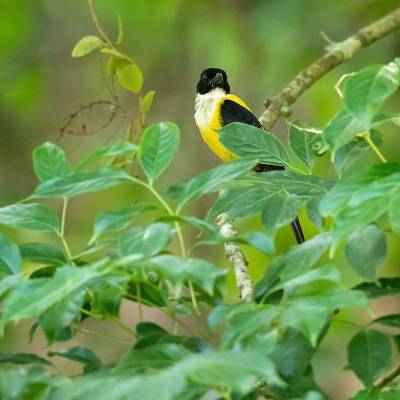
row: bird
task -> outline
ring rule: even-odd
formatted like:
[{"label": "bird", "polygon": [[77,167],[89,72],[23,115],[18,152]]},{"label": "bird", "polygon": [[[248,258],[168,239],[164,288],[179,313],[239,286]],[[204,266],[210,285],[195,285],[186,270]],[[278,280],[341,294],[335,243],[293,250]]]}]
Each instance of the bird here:
[{"label": "bird", "polygon": [[[195,99],[195,108],[194,119],[202,137],[205,142],[209,147],[222,161],[228,162],[238,157],[230,151],[220,142],[219,137],[218,130],[223,127],[233,122],[239,122],[247,124],[263,129],[262,125],[246,103],[236,95],[231,94],[227,74],[223,69],[217,68],[207,68],[201,72],[199,80],[197,84],[197,91]],[[299,219],[296,217],[290,224],[296,240],[298,244],[302,244],[305,240],[302,228]],[[284,167],[279,165],[259,164],[255,168],[256,172],[265,172],[279,170],[284,170]]]}]

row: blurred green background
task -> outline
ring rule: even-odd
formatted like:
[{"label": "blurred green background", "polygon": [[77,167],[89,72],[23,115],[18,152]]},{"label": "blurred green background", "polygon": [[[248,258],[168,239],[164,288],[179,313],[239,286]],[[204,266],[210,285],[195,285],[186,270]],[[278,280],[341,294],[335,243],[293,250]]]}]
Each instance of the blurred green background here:
[{"label": "blurred green background", "polygon": [[[277,93],[299,71],[321,55],[326,44],[319,32],[323,31],[334,41],[341,41],[361,27],[384,15],[399,4],[397,0],[191,0],[95,0],[95,6],[102,24],[112,37],[116,36],[117,10],[121,15],[125,30],[123,48],[143,69],[145,80],[144,92],[154,89],[156,94],[149,122],[168,120],[176,122],[181,127],[182,139],[178,156],[160,183],[162,189],[219,163],[200,138],[193,120],[193,104],[197,79],[202,69],[211,66],[224,68],[228,73],[233,92],[247,101],[257,115],[262,114],[264,99]],[[89,102],[109,98],[103,75],[101,57],[96,53],[82,59],[71,59],[71,48],[83,35],[96,33],[85,0],[0,0],[0,205],[12,203],[30,194],[37,183],[31,164],[31,154],[34,147],[49,139],[65,148],[71,162],[78,159],[88,150],[124,136],[124,128],[115,124],[94,135],[69,135],[59,138],[59,129],[65,116]],[[363,50],[346,64],[334,70],[303,96],[293,108],[293,118],[303,119],[322,127],[338,108],[339,100],[333,87],[341,75],[374,63],[386,63],[400,54],[400,35],[396,33]],[[318,381],[333,399],[342,399],[360,386],[355,377],[345,370],[345,345],[358,328],[337,321],[314,361]],[[136,188],[123,187],[72,200],[67,225],[67,233],[75,251],[84,246],[97,211],[112,209],[144,195]],[[10,328],[0,347],[0,351],[35,351],[44,354],[48,351],[40,334],[32,344],[27,344],[28,323],[21,323],[15,328]],[[114,343],[82,333],[74,340],[96,350],[105,361],[112,361],[130,346],[128,342]],[[389,237],[389,257],[380,274],[389,275],[398,274],[397,261],[400,255],[400,242],[394,237]],[[385,131],[384,155],[390,160],[400,159],[396,128],[388,127]],[[247,251],[254,277],[260,277],[268,263],[268,258]],[[343,256],[343,251],[339,251],[334,261],[341,269],[349,285],[357,283],[358,279],[350,270]],[[96,108],[83,116],[84,123],[98,125],[109,109]],[[49,238],[37,234],[6,231],[19,243]],[[280,251],[295,243],[288,229],[283,229],[278,235],[277,246]],[[327,156],[318,161],[315,172],[324,176],[335,176]],[[400,309],[397,301],[374,303],[376,313],[390,313]],[[226,266],[221,249],[203,249],[199,254]],[[211,197],[193,206],[192,213],[203,218],[212,202]],[[123,315],[127,322],[134,323],[138,313],[132,304],[123,304]],[[107,323],[87,323],[92,330],[117,334]],[[253,230],[260,227],[255,219],[247,222],[237,221],[239,231]],[[367,316],[349,312],[339,315],[338,320],[365,320]],[[287,125],[281,120],[273,131],[285,141]],[[134,96],[122,94],[124,104],[133,109],[137,106]],[[306,237],[317,232],[302,214]],[[376,160],[371,156],[366,156],[355,167],[361,168]],[[161,316],[147,309],[147,318],[160,321]],[[59,363],[66,372],[74,371],[74,365]],[[390,104],[392,111],[399,110],[399,97]],[[228,282],[233,289],[233,278],[230,274]]]}]

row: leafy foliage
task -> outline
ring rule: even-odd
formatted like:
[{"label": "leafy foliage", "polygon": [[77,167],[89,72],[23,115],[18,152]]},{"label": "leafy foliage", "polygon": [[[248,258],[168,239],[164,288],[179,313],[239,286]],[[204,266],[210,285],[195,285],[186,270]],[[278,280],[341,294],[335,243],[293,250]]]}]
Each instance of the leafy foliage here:
[{"label": "leafy foliage", "polygon": [[[140,116],[135,125],[140,135],[133,135],[132,123],[126,139],[91,151],[73,166],[69,163],[63,150],[55,144],[46,143],[33,150],[33,168],[39,181],[32,194],[23,201],[0,207],[0,223],[7,228],[0,236],[0,333],[5,336],[9,324],[32,318],[31,337],[39,328],[53,348],[44,357],[31,353],[0,353],[0,397],[6,399],[26,398],[33,399],[197,399],[202,398],[253,399],[257,398],[323,400],[325,396],[317,384],[311,361],[331,327],[338,310],[354,307],[366,314],[371,310],[370,299],[400,294],[400,278],[380,277],[379,266],[383,264],[388,251],[387,230],[400,234],[400,165],[396,162],[368,165],[353,174],[348,165],[370,149],[386,162],[379,149],[384,137],[374,129],[386,122],[396,122],[396,114],[380,112],[383,103],[398,89],[400,77],[398,59],[389,64],[368,67],[347,77],[340,89],[342,107],[323,129],[314,128],[306,122],[295,121],[290,124],[288,137],[291,150],[307,169],[308,175],[294,165],[284,144],[271,133],[239,122],[227,125],[218,132],[221,142],[239,158],[217,166],[168,189],[166,197],[158,188],[161,175],[168,169],[177,153],[180,140],[180,129],[170,121],[146,126],[146,114],[153,103],[154,91],[149,91],[142,98],[143,74],[135,62],[119,50],[123,35],[120,22],[115,44],[100,29],[99,36],[84,36],[72,50],[73,57],[82,57],[96,50],[108,58],[107,74],[125,89],[137,95]],[[392,342],[398,347],[400,335],[378,330],[384,327],[400,329],[399,313],[376,317],[350,337],[347,349],[348,366],[365,386],[352,400],[389,400],[400,392],[395,381],[388,391],[378,382],[396,359]],[[182,224],[190,225],[208,237],[192,239],[193,246],[244,244],[269,255],[271,260],[256,283],[251,302],[227,301],[225,279],[227,269],[211,263],[206,250],[197,258],[192,256]],[[101,210],[94,220],[92,234],[71,252],[66,228],[68,198],[110,189],[122,184],[139,186],[153,197],[150,203],[128,203],[115,210]],[[108,366],[89,348],[67,344],[79,331],[88,332],[82,325],[86,318],[109,321],[129,335],[130,349]],[[304,208],[319,232],[298,247],[287,244],[283,252],[275,250],[275,238],[281,228],[291,222]],[[212,220],[221,213],[244,218],[257,216],[264,227],[256,231],[226,238]],[[340,251],[340,242],[346,242],[344,252],[349,264],[362,281],[353,288],[347,288],[342,277],[346,264],[327,262],[325,252]],[[188,206],[212,192],[220,192],[206,219],[187,213]],[[122,299],[138,305],[141,322],[132,328],[119,318]],[[313,168],[324,152],[328,152],[339,179],[312,175]],[[143,306],[157,308],[173,320],[173,329],[167,329],[145,320]],[[53,371],[60,357],[83,365],[82,373],[76,379]],[[26,244],[10,238],[21,229],[35,231],[43,234]],[[262,174],[251,171],[259,162],[282,166],[286,169]],[[195,333],[184,318],[199,317],[201,328]],[[136,162],[142,171],[135,175],[126,167]]]}]

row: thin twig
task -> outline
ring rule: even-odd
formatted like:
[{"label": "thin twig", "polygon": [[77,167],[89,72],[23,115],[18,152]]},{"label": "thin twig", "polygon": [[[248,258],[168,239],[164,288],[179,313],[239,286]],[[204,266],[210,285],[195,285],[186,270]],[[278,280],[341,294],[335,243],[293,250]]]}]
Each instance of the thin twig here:
[{"label": "thin twig", "polygon": [[351,58],[362,48],[368,46],[392,32],[400,28],[400,8],[398,8],[386,16],[363,28],[354,35],[341,42],[332,44],[327,47],[327,52],[322,57],[300,73],[276,96],[266,101],[266,111],[260,116],[260,121],[266,130],[271,130],[280,117],[282,106],[288,106],[294,103],[302,94],[305,90],[309,88],[330,71],[345,61]]},{"label": "thin twig", "polygon": [[[237,244],[231,242],[227,242],[224,244],[225,254],[233,267],[235,272],[237,287],[239,288],[240,296],[243,300],[248,302],[252,300],[253,288],[253,283],[248,271],[248,263],[243,254],[240,248]],[[229,238],[235,236],[236,233],[234,229],[233,224],[229,221],[229,217],[228,213],[223,213],[217,217],[217,224],[222,236]]]},{"label": "thin twig", "polygon": [[400,375],[400,365],[390,373],[376,384],[375,387],[382,389],[383,388],[388,384],[391,382]]}]

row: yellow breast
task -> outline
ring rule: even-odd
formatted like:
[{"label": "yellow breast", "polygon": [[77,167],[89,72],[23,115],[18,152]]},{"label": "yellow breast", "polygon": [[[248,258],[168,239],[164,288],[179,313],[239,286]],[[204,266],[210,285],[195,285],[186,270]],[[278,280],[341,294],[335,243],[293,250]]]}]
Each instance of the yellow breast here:
[{"label": "yellow breast", "polygon": [[222,103],[226,100],[231,100],[250,110],[249,108],[241,99],[234,95],[226,94],[222,91],[214,91],[203,95],[199,95],[196,99],[196,105],[195,120],[203,139],[212,151],[221,159],[226,162],[238,157],[233,153],[231,152],[223,146],[219,139],[219,136],[217,130],[222,127],[222,123],[220,109]]}]

